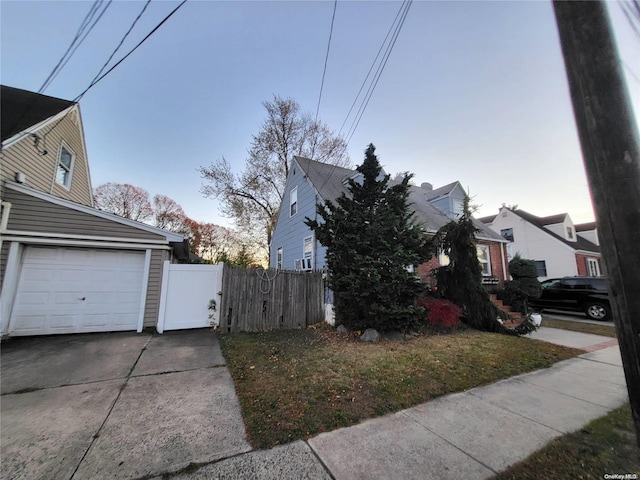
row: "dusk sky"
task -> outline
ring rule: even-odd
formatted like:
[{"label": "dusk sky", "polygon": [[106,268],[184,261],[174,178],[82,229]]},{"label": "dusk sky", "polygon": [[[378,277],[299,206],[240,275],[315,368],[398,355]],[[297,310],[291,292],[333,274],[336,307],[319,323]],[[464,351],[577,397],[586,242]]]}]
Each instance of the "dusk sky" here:
[{"label": "dusk sky", "polygon": [[[551,2],[415,1],[360,123],[347,148],[354,166],[362,161],[367,144],[375,143],[380,160],[387,173],[414,172],[416,183],[429,182],[438,187],[458,179],[480,206],[477,216],[495,214],[503,202],[540,216],[568,212],[576,224],[594,219],[575,126]],[[80,100],[93,187],[109,182],[129,183],[174,198],[193,219],[231,226],[231,221],[219,215],[218,201],[202,197],[198,167],[224,157],[240,172],[252,139],[266,116],[262,103],[276,95],[295,99],[305,111],[315,115],[334,6],[334,1],[232,2],[190,0],[133,54]],[[93,2],[85,1],[1,1],[1,83],[37,92],[66,50]],[[402,3],[338,1],[319,118],[338,132]],[[115,1],[44,94],[71,100],[88,86],[145,4],[140,1]],[[617,1],[608,4],[636,117],[640,112],[640,36],[632,30]],[[113,61],[122,57],[164,18],[179,2],[153,1]]]}]

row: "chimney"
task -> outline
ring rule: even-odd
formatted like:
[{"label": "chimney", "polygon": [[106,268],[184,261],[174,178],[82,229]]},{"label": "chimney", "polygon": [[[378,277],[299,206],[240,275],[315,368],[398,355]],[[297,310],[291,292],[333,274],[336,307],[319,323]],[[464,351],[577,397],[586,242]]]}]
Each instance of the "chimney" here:
[{"label": "chimney", "polygon": [[432,191],[433,189],[433,185],[427,182],[425,182],[420,185],[420,187],[423,189],[428,191]]}]

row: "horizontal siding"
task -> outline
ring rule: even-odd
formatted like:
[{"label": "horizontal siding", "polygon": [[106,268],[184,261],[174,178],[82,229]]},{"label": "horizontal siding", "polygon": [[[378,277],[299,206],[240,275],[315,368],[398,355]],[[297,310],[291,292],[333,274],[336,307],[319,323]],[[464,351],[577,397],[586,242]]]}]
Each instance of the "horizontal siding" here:
[{"label": "horizontal siding", "polygon": [[95,216],[58,205],[6,188],[4,200],[12,203],[8,225],[9,230],[80,235],[157,240],[163,240],[163,236]]},{"label": "horizontal siding", "polygon": [[143,323],[144,327],[156,327],[158,318],[160,301],[160,296],[162,280],[163,262],[169,259],[169,252],[161,250],[152,250],[150,267],[146,297],[146,303]]},{"label": "horizontal siding", "polygon": [[[304,222],[306,217],[313,219],[316,217],[316,198],[314,189],[310,186],[301,168],[295,162],[285,188],[285,195],[272,240],[270,252],[270,266],[275,269],[277,262],[277,249],[283,247],[283,270],[295,270],[295,259],[303,259],[303,239],[313,234]],[[314,260],[315,268],[320,269],[324,264],[324,255],[325,249],[316,242],[316,247],[314,253]],[[297,186],[298,211],[295,216],[290,217],[290,191]]]},{"label": "horizontal siding", "polygon": [[[47,149],[47,155],[40,155],[34,146],[32,137],[28,136],[2,150],[2,168],[0,172],[0,179],[14,181],[16,172],[23,172],[26,176],[25,185],[34,189],[85,205],[90,206],[92,193],[89,183],[87,163],[81,131],[81,125],[77,111],[74,109],[64,117],[58,124],[54,122],[40,129],[37,133],[41,137],[39,149]],[[63,142],[75,153],[72,171],[71,185],[69,190],[54,182],[58,157]],[[41,139],[47,132],[46,141]]]}]

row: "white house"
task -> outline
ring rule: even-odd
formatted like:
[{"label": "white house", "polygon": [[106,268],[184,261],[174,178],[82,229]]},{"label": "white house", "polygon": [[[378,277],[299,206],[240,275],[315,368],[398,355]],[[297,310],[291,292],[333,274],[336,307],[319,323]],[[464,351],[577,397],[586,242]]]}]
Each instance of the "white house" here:
[{"label": "white house", "polygon": [[535,260],[540,280],[566,276],[599,276],[604,274],[599,245],[597,243],[597,231],[594,223],[580,225],[576,226],[567,213],[544,217],[538,217],[520,209],[511,210],[504,205],[495,216],[486,217],[479,219],[508,241],[508,255],[510,260],[517,254],[524,258]]}]

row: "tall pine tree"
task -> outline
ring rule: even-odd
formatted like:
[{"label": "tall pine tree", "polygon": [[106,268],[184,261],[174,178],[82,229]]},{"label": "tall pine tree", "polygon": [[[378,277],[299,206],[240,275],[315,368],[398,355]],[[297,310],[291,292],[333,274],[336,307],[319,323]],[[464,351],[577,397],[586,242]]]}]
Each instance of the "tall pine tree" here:
[{"label": "tall pine tree", "polygon": [[414,306],[414,302],[422,287],[417,277],[407,268],[425,262],[429,254],[428,243],[421,227],[414,223],[408,203],[410,175],[406,175],[401,182],[390,185],[390,175],[382,175],[382,169],[375,154],[375,148],[371,143],[366,150],[364,162],[355,169],[362,175],[348,182],[348,194],[342,194],[334,203],[329,201],[316,207],[322,222],[306,218],[306,223],[315,233],[317,240],[327,248],[327,261],[330,277],[330,286],[334,293],[334,305],[337,324],[355,330],[370,328],[381,330],[406,330],[412,328],[419,319],[421,309]]}]

